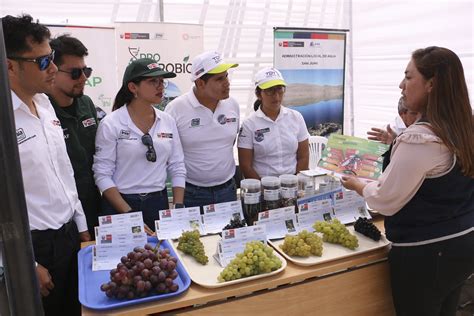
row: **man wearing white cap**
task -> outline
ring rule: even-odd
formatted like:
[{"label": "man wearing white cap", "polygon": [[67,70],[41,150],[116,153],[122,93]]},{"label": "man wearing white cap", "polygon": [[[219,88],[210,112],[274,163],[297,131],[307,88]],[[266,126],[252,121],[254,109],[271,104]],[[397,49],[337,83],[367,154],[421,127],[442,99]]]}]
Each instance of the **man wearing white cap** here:
[{"label": "man wearing white cap", "polygon": [[294,110],[281,106],[284,94],[286,90],[286,84],[280,72],[276,68],[268,67],[258,71],[255,77],[256,95],[258,100],[254,104],[255,111],[243,122],[241,131],[238,140],[239,164],[245,178],[254,178],[259,179],[265,176],[278,176],[284,174],[295,174],[302,170],[308,169],[309,157],[309,147],[308,142],[309,134],[304,120],[301,114]]},{"label": "man wearing white cap", "polygon": [[233,153],[233,147],[239,128],[239,121],[240,113],[238,104],[233,98],[229,97],[229,90],[228,70],[238,66],[238,64],[224,63],[219,53],[214,51],[209,51],[196,56],[192,63],[191,79],[194,83],[194,87],[187,93],[175,99],[166,106],[165,112],[171,115],[176,121],[183,149],[187,176],[184,198],[185,207],[200,206],[236,200],[236,186],[233,177],[235,173],[235,163]]}]

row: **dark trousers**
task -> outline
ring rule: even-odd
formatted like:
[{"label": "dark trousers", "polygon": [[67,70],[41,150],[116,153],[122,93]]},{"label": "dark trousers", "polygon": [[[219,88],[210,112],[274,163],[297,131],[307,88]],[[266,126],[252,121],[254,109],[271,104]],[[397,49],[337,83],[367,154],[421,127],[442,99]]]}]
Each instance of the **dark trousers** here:
[{"label": "dark trousers", "polygon": [[232,178],[226,182],[222,184],[211,187],[202,187],[187,183],[186,184],[184,195],[184,203],[186,207],[191,207],[200,206],[202,212],[202,207],[206,205],[228,202],[237,201],[236,188],[236,184],[234,178]]},{"label": "dark trousers", "polygon": [[35,230],[31,231],[35,260],[39,264],[45,267],[50,273],[54,287],[50,292],[50,294],[42,299],[43,307],[45,315],[80,315],[81,309],[78,297],[78,278],[77,253],[80,248],[80,242],[78,230],[73,220],[56,230],[49,229],[41,231]]},{"label": "dark trousers", "polygon": [[[159,220],[159,210],[169,209],[169,206],[167,194],[167,189],[165,188],[164,190],[156,192],[145,194],[121,194],[122,198],[127,202],[134,212],[141,211],[143,215],[143,219],[145,224],[151,229],[155,232],[155,220]],[[118,213],[107,200],[103,197],[102,204],[102,211],[101,215],[113,215]]]},{"label": "dark trousers", "polygon": [[90,234],[92,239],[94,239],[95,233],[94,227],[99,226],[98,219],[99,214],[101,209],[101,196],[97,191],[97,194],[91,194],[88,196],[80,196],[79,198],[83,207],[87,222],[88,230]]},{"label": "dark trousers", "polygon": [[462,285],[474,270],[474,232],[462,236],[421,246],[409,247],[401,247],[393,246],[389,254],[392,294],[395,307],[398,316],[439,316],[455,316]]}]

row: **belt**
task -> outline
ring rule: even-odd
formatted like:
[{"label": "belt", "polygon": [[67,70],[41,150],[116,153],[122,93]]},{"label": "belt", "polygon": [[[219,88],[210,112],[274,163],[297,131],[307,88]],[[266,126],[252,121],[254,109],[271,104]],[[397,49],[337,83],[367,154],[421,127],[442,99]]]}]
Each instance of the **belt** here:
[{"label": "belt", "polygon": [[147,193],[136,193],[128,194],[120,193],[124,196],[139,196],[143,197],[150,196],[167,196],[167,188],[164,189],[160,191],[151,192]]},{"label": "belt", "polygon": [[60,228],[56,229],[37,230],[33,230],[32,229],[31,234],[33,238],[46,238],[54,236],[58,234],[64,233],[67,234],[74,227],[75,223],[72,219],[70,221],[62,225]]},{"label": "belt", "polygon": [[214,191],[226,188],[232,184],[233,184],[233,178],[232,178],[225,182],[225,183],[214,186],[206,187],[202,186],[198,186],[188,182],[186,182],[186,186],[192,187],[195,188],[200,188],[210,190],[214,190]]}]

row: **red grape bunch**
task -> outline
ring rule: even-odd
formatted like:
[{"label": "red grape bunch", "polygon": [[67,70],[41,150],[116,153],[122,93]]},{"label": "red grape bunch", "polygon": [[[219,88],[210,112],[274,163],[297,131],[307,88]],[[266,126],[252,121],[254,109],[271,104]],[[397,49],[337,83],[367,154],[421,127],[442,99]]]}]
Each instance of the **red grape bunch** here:
[{"label": "red grape bunch", "polygon": [[178,291],[178,285],[174,280],[178,277],[178,272],[176,271],[177,259],[169,254],[169,249],[162,249],[154,248],[151,244],[147,244],[143,247],[136,247],[125,256],[121,257],[121,262],[117,264],[117,268],[110,270],[110,281],[101,285],[101,289],[110,298],[114,297],[118,299],[132,299],[145,297],[155,293],[160,294],[172,293]]}]

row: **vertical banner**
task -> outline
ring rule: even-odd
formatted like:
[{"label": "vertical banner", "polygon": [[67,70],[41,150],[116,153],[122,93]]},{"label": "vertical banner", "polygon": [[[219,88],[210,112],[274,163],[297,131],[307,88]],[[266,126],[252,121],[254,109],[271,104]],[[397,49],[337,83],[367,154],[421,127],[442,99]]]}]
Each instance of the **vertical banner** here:
[{"label": "vertical banner", "polygon": [[85,57],[86,65],[93,68],[92,76],[87,79],[84,93],[89,96],[97,107],[99,107],[107,113],[111,111],[114,97],[118,90],[117,85],[116,55],[115,51],[114,34],[114,27],[96,27],[74,26],[67,26],[49,25],[48,27],[52,34],[52,38],[56,37],[60,35],[67,34],[80,40],[88,50],[89,55]]},{"label": "vertical banner", "polygon": [[121,82],[126,66],[134,60],[141,58],[153,58],[164,70],[177,73],[177,77],[169,80],[165,92],[162,104],[158,107],[163,108],[169,102],[190,89],[192,85],[190,78],[191,66],[191,62],[194,57],[202,52],[203,48],[203,29],[202,25],[162,23],[117,23],[115,31],[118,72],[118,85],[121,86]]},{"label": "vertical banner", "polygon": [[274,66],[281,71],[288,85],[283,102],[284,105],[300,112],[304,118],[310,135],[316,135],[327,136],[332,133],[342,134],[344,118],[344,86],[346,33],[342,32],[310,29],[274,28]]}]

